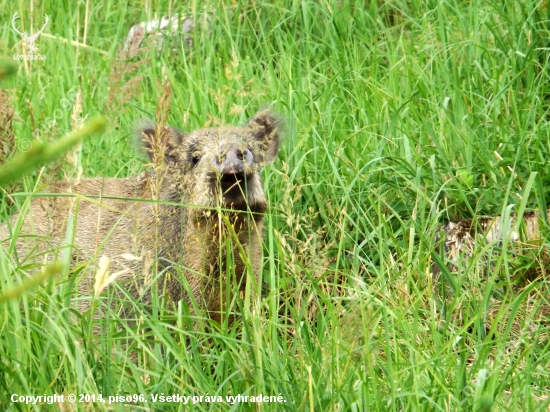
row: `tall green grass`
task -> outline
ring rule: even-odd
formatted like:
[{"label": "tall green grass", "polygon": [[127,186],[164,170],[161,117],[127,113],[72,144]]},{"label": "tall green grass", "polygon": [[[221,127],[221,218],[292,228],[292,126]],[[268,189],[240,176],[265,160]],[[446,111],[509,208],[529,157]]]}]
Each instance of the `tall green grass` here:
[{"label": "tall green grass", "polygon": [[[71,313],[70,303],[77,274],[64,273],[41,288],[0,305],[0,407],[12,410],[54,410],[54,406],[11,404],[10,395],[72,394],[224,396],[241,394],[282,396],[286,402],[263,405],[197,402],[196,410],[311,410],[346,411],[549,410],[548,270],[543,256],[520,256],[481,246],[458,272],[451,272],[456,290],[438,295],[431,277],[434,233],[443,221],[504,213],[511,204],[545,208],[549,199],[550,9],[544,1],[394,2],[325,1],[231,2],[113,2],[68,4],[55,0],[34,6],[34,28],[46,12],[51,21],[37,43],[46,58],[43,62],[20,62],[17,76],[1,81],[2,88],[11,90],[16,143],[29,138],[41,120],[51,117],[71,88],[81,86],[83,115],[104,114],[111,124],[105,133],[84,143],[78,159],[86,176],[123,177],[141,172],[144,158],[137,156],[131,136],[135,120],[154,116],[164,77],[170,81],[173,93],[169,123],[186,131],[206,126],[243,122],[260,108],[270,104],[287,118],[288,133],[277,161],[262,173],[269,200],[262,277],[269,291],[235,327],[219,331],[206,327],[203,320],[196,329],[185,307],[151,315],[136,302],[136,312],[144,315],[143,329],[118,329],[117,315],[103,306],[105,333],[98,340],[89,337],[90,314]],[[125,62],[119,50],[133,24],[170,13],[186,13],[196,21],[191,46],[177,38]],[[74,173],[74,164],[57,162],[3,191],[0,210],[4,217],[21,208],[41,172],[47,182]],[[17,10],[29,31],[28,2],[0,1],[0,16],[6,27],[0,38],[6,60],[21,52],[21,39],[8,25]],[[0,249],[1,290],[38,269],[20,264]],[[70,109],[43,138],[53,140],[72,129]],[[137,403],[146,410],[186,410],[180,403]],[[123,410],[122,404],[82,403],[77,408],[93,410]],[[531,284],[517,282],[528,268],[540,274]],[[128,347],[140,353],[134,360]]]}]

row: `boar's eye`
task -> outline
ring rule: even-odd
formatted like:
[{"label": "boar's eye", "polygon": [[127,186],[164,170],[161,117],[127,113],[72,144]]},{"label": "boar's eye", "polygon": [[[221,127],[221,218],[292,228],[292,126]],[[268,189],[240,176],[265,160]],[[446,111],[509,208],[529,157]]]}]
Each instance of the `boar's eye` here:
[{"label": "boar's eye", "polygon": [[196,166],[198,164],[201,159],[201,156],[199,155],[194,155],[193,157],[192,155],[191,162],[193,166]]},{"label": "boar's eye", "polygon": [[189,157],[188,158],[190,163],[192,167],[194,167],[199,163],[201,159],[203,154],[198,143],[194,142],[190,144],[190,145],[187,152]]}]

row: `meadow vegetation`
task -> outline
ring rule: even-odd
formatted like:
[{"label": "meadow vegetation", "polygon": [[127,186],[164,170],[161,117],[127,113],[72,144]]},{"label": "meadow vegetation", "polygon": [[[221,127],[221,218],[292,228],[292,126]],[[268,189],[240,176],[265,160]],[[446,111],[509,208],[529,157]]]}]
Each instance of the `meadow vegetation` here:
[{"label": "meadow vegetation", "polygon": [[[267,214],[263,269],[257,286],[265,285],[264,297],[251,293],[233,305],[243,319],[219,329],[209,327],[206,318],[196,324],[183,304],[175,311],[161,307],[151,312],[130,298],[115,304],[133,305],[142,322],[120,329],[116,310],[110,310],[111,292],[105,292],[97,306],[105,333],[94,339],[92,312],[80,314],[70,307],[81,271],[95,269],[96,262],[85,262],[73,269],[67,256],[42,285],[0,302],[0,410],[123,410],[133,403],[144,410],[187,410],[181,403],[117,402],[111,405],[89,399],[75,406],[11,404],[10,395],[77,394],[222,396],[223,402],[196,402],[195,410],[426,411],[547,411],[550,407],[550,300],[546,237],[528,253],[518,253],[509,245],[479,245],[472,258],[455,271],[445,269],[438,284],[432,276],[435,233],[444,221],[508,213],[523,202],[526,209],[545,208],[550,198],[550,8],[546,1],[313,1],[191,1],[74,2],[53,0],[34,5],[33,27],[40,27],[45,12],[51,19],[36,43],[45,60],[17,61],[18,73],[0,82],[0,157],[5,161],[38,137],[50,143],[79,127],[87,118],[102,114],[109,123],[104,133],[90,137],[60,158],[1,188],[0,220],[26,207],[32,192],[47,192],[47,184],[60,178],[132,176],[146,169],[146,157],[137,154],[132,131],[137,119],[154,118],[170,84],[168,123],[187,132],[202,127],[241,123],[268,104],[286,118],[287,134],[277,160],[262,172],[270,207]],[[186,14],[195,24],[189,39],[175,33],[159,46],[152,38],[131,53],[122,47],[131,25],[175,13]],[[30,30],[28,1],[0,0],[0,16],[5,28],[0,35],[1,57],[13,62],[13,55],[22,54],[22,38],[9,27],[13,14],[18,11],[20,30]],[[40,271],[36,264],[20,260],[6,247],[0,249],[0,294],[9,292],[19,281]],[[228,402],[225,397],[236,394],[281,396],[286,402],[264,404]],[[42,122],[59,114],[52,128]]]}]

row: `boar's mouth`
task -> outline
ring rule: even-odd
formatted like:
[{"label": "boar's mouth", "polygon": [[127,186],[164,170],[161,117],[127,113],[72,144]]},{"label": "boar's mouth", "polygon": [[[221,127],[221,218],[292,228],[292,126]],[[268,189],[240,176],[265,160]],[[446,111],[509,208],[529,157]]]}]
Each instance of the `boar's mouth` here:
[{"label": "boar's mouth", "polygon": [[221,175],[219,179],[219,186],[224,199],[228,203],[240,201],[241,202],[246,199],[246,189],[247,185],[250,181],[249,177],[247,182],[247,176],[243,173],[226,173]]},{"label": "boar's mouth", "polygon": [[253,173],[247,173],[243,171],[237,173],[209,174],[212,193],[216,199],[221,195],[223,206],[225,208],[241,211],[250,211],[259,215],[267,210],[267,203],[257,196],[258,184],[262,184],[258,180],[257,176]]}]

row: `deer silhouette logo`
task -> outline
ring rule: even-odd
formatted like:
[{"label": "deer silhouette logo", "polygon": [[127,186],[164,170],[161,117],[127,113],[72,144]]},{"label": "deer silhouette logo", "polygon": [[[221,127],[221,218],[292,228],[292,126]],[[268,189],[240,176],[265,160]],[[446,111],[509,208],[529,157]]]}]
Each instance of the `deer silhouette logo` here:
[{"label": "deer silhouette logo", "polygon": [[27,32],[21,32],[16,26],[15,22],[19,18],[19,14],[17,11],[12,18],[12,26],[14,30],[18,33],[27,44],[27,53],[32,54],[37,53],[38,49],[35,43],[38,36],[42,33],[49,21],[49,18],[47,14],[45,14],[44,23],[41,29],[35,33],[27,34]]}]

